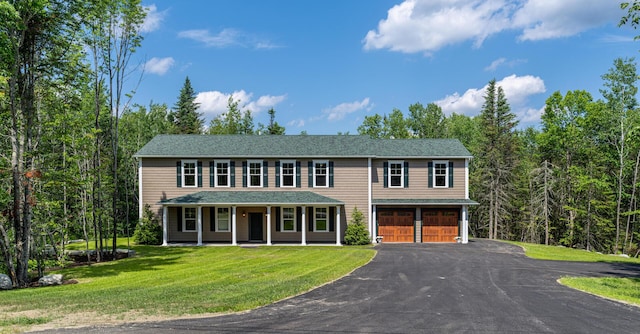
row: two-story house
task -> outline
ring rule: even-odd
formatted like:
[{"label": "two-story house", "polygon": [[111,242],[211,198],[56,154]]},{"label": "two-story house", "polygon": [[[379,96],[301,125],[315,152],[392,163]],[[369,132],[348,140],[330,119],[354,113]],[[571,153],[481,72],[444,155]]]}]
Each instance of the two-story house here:
[{"label": "two-story house", "polygon": [[163,243],[225,243],[236,245],[241,242],[276,243],[329,243],[342,244],[346,226],[355,207],[364,214],[372,240],[381,237],[384,242],[468,242],[468,207],[477,203],[469,199],[468,165],[472,156],[457,139],[373,139],[363,136],[334,135],[326,136],[164,135],[158,135],[135,155],[139,163],[139,188],[140,216],[145,203],[161,218],[163,229]]}]

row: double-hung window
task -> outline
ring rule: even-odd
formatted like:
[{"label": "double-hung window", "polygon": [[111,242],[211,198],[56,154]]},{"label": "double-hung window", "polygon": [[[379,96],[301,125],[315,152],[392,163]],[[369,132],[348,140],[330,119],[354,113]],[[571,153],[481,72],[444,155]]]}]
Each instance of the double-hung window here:
[{"label": "double-hung window", "polygon": [[449,178],[448,173],[448,161],[434,161],[433,165],[434,171],[433,175],[434,179],[434,187],[440,187],[444,188],[449,186],[448,183]]},{"label": "double-hung window", "polygon": [[396,188],[400,188],[404,187],[404,170],[403,161],[389,161],[388,180],[389,187]]},{"label": "double-hung window", "polygon": [[197,180],[198,180],[197,175],[197,161],[193,160],[182,160],[182,187],[198,187]]},{"label": "double-hung window", "polygon": [[230,175],[230,161],[215,161],[215,187],[229,187],[230,185],[229,175]]},{"label": "double-hung window", "polygon": [[328,161],[314,161],[314,168],[313,175],[314,187],[328,187]]},{"label": "double-hung window", "polygon": [[185,207],[183,211],[183,224],[182,231],[190,232],[194,232],[196,231],[197,213],[197,209],[194,207]]},{"label": "double-hung window", "polygon": [[247,179],[248,177],[247,183],[249,187],[263,187],[262,181],[263,177],[262,167],[263,168],[263,161],[248,161],[248,168]]},{"label": "double-hung window", "polygon": [[329,227],[328,220],[328,209],[326,208],[315,208],[314,221],[314,231],[319,232],[324,232],[328,231]]},{"label": "double-hung window", "polygon": [[216,217],[215,221],[217,225],[216,227],[216,231],[223,232],[229,232],[230,230],[230,212],[228,207],[220,207],[216,208]]},{"label": "double-hung window", "polygon": [[281,217],[282,215],[281,222],[281,231],[290,232],[295,232],[296,230],[296,211],[295,207],[283,207]]},{"label": "double-hung window", "polygon": [[281,166],[280,164],[281,172],[280,171],[281,182],[280,180],[281,187],[296,187],[296,165],[295,161],[281,161]]}]

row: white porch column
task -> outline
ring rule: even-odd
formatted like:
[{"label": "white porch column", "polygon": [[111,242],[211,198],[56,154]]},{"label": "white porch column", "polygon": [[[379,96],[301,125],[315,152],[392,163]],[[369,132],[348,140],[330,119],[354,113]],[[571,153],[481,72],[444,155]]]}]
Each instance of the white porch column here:
[{"label": "white porch column", "polygon": [[232,206],[232,245],[237,245],[237,226],[236,219],[236,206]]},{"label": "white porch column", "polygon": [[372,213],[370,229],[370,234],[372,238],[372,242],[376,241],[377,239],[376,219],[377,215],[377,209],[376,205],[372,205]]},{"label": "white porch column", "polygon": [[198,246],[202,246],[202,206],[198,206],[197,209],[197,244]]},{"label": "white porch column", "polygon": [[266,216],[267,224],[267,245],[272,245],[271,238],[271,206],[267,206]]},{"label": "white porch column", "polygon": [[167,241],[168,237],[168,208],[167,206],[163,206],[162,220],[163,236],[163,241],[162,245],[167,247],[168,243]]},{"label": "white porch column", "polygon": [[468,206],[464,205],[463,207],[462,205],[462,231],[461,235],[463,244],[467,244],[468,242],[468,231],[469,227],[468,220]]},{"label": "white porch column", "polygon": [[336,245],[340,246],[341,244],[341,208],[340,206],[336,206],[336,224],[335,228],[336,234]]},{"label": "white porch column", "polygon": [[306,245],[306,232],[307,228],[306,217],[306,207],[304,206],[301,207],[302,213],[302,222],[301,245]]}]

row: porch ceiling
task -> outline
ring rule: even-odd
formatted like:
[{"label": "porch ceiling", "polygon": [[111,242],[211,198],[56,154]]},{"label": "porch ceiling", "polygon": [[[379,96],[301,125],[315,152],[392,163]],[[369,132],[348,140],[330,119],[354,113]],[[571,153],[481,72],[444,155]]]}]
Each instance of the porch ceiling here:
[{"label": "porch ceiling", "polygon": [[314,193],[309,191],[202,191],[195,193],[181,196],[169,199],[162,200],[158,203],[162,205],[255,205],[345,205],[341,201]]}]

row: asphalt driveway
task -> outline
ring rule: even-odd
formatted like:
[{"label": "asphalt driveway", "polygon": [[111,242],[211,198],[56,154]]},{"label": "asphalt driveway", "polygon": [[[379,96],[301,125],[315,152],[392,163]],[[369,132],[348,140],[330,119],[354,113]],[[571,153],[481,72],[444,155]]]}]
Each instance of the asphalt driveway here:
[{"label": "asphalt driveway", "polygon": [[453,244],[382,244],[377,247],[378,253],[372,262],[340,280],[299,296],[247,312],[201,319],[187,319],[162,322],[126,324],[115,327],[97,327],[57,331],[61,333],[235,333],[239,332],[248,333],[636,333],[640,332],[640,308],[600,298],[564,287],[555,281],[562,276],[611,276],[640,277],[640,266],[597,263],[576,263],[533,260],[526,258],[520,248],[508,244],[484,240],[476,240],[466,245]]}]

